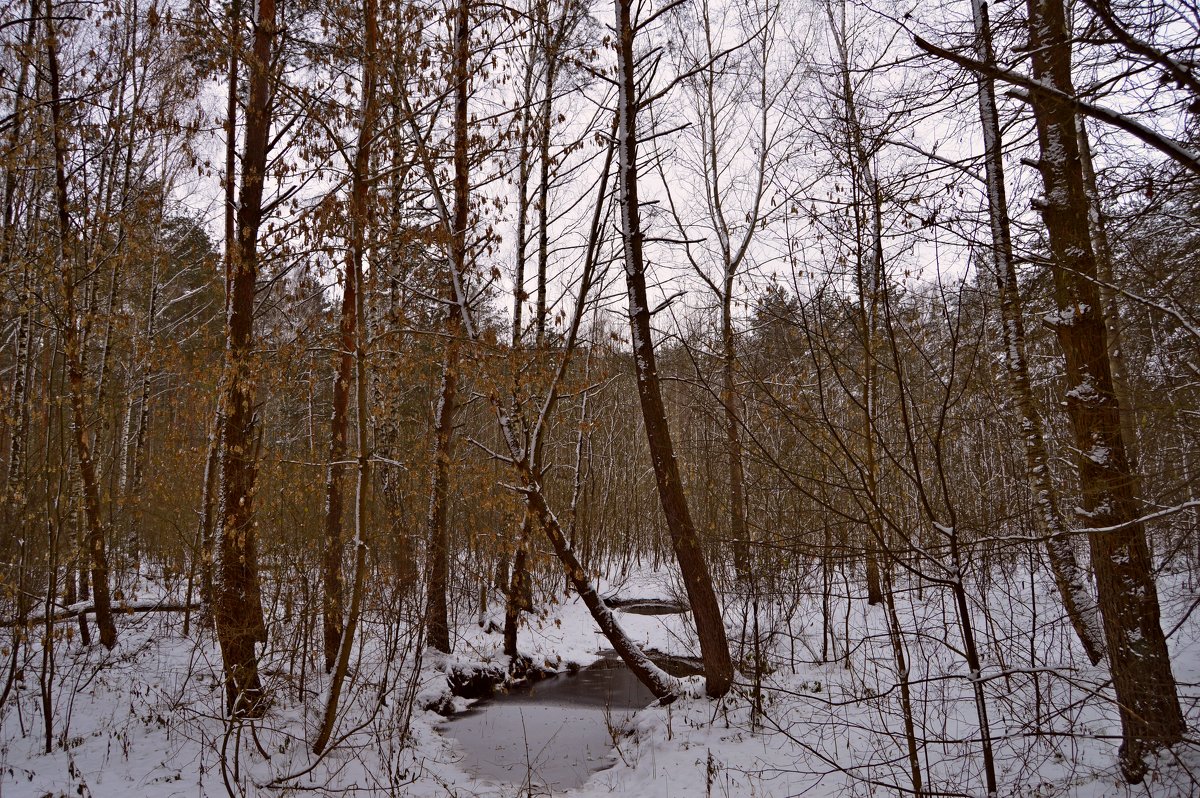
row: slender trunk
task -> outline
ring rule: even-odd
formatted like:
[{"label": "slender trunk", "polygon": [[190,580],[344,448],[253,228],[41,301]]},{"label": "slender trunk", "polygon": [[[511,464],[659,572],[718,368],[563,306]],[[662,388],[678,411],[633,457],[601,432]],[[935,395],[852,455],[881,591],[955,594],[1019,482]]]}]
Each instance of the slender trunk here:
[{"label": "slender trunk", "polygon": [[[450,644],[447,599],[449,571],[449,545],[446,518],[452,439],[456,401],[459,342],[453,338],[447,341],[442,368],[440,395],[434,417],[434,444],[429,508],[426,521],[427,547],[426,609],[425,614],[426,638],[429,646],[449,654]],[[456,328],[452,321],[447,325]]]},{"label": "slender trunk", "polygon": [[[999,287],[1006,362],[1013,399],[1021,414],[1027,476],[1038,512],[1034,514],[1044,536],[1048,562],[1069,619],[1091,662],[1095,665],[1104,657],[1103,639],[1098,610],[1089,590],[1089,577],[1077,561],[1052,479],[1040,416],[1035,403],[1026,358],[1024,325],[1021,312],[1019,290],[1012,247],[1003,168],[1000,128],[993,80],[980,75],[978,98],[985,149],[985,162],[992,243],[992,261]],[[982,0],[972,0],[979,56],[986,64],[994,61],[987,4]]]},{"label": "slender trunk", "polygon": [[624,257],[629,303],[629,317],[635,357],[637,388],[659,495],[692,609],[706,671],[706,691],[712,698],[724,695],[732,684],[733,670],[725,628],[704,553],[690,515],[674,451],[661,392],[651,329],[651,313],[648,301],[638,194],[636,117],[638,102],[635,89],[634,27],[631,0],[616,0],[616,24],[619,68],[618,151]]},{"label": "slender trunk", "polygon": [[[843,1],[839,19],[831,6],[826,11],[838,53],[843,133],[853,199],[855,281],[863,360],[861,400],[863,456],[865,465],[863,477],[868,503],[874,508],[879,504],[877,455],[875,449],[875,429],[877,374],[876,356],[879,295],[884,277],[883,262],[881,196],[872,165],[872,154],[867,149],[851,76],[850,57],[846,30],[845,5]],[[883,533],[873,516],[862,534],[868,604],[873,606],[884,602],[878,550],[884,543]],[[864,219],[863,196],[869,198],[870,221]],[[870,245],[863,244],[868,224]]]},{"label": "slender trunk", "polygon": [[134,443],[132,455],[132,476],[129,492],[134,497],[140,490],[143,481],[145,449],[149,423],[150,411],[151,372],[155,353],[154,339],[158,294],[158,272],[156,263],[151,276],[151,290],[146,327],[147,351],[142,375],[138,423],[134,435]]},{"label": "slender trunk", "polygon": [[522,113],[522,129],[520,139],[517,192],[517,224],[515,248],[514,289],[514,307],[512,337],[512,347],[514,351],[519,349],[522,336],[524,301],[529,297],[524,289],[525,283],[525,259],[528,240],[527,221],[529,206],[529,129],[531,124],[529,77],[532,73],[532,69],[528,69],[526,73],[525,107]]},{"label": "slender trunk", "polygon": [[[12,425],[3,495],[4,515],[0,519],[7,530],[11,513],[24,503],[24,454],[28,433],[27,392],[27,367],[29,358],[32,317],[29,264],[22,264],[15,310],[17,314],[16,346],[11,393]],[[30,0],[23,53],[21,58],[10,123],[11,127],[7,150],[9,165],[5,170],[3,202],[3,237],[0,241],[0,271],[8,274],[13,262],[16,232],[15,203],[19,172],[14,163],[24,130],[25,94],[29,76],[29,56],[32,51],[38,13],[36,0]]]},{"label": "slender trunk", "polygon": [[896,665],[900,689],[901,705],[913,794],[918,798],[923,795],[922,778],[919,759],[919,749],[915,731],[912,705],[910,672],[906,659],[901,626],[896,609],[893,587],[889,576],[886,583],[885,600],[888,617],[889,636]]},{"label": "slender trunk", "polygon": [[222,422],[219,408],[208,434],[202,491],[199,527],[199,550],[197,554],[200,564],[200,597],[206,613],[211,619],[214,597],[213,588],[214,584],[213,575],[215,540],[215,521],[218,487],[219,465],[219,441]]},{"label": "slender trunk", "polygon": [[18,302],[18,316],[16,336],[16,350],[14,362],[10,404],[13,423],[5,481],[5,489],[3,494],[4,520],[8,522],[10,514],[24,504],[24,476],[25,450],[28,434],[27,389],[27,368],[30,355],[30,337],[32,318],[29,289],[30,285],[28,266],[22,268],[22,272]]},{"label": "slender trunk", "polygon": [[[862,391],[863,437],[865,452],[865,478],[869,501],[872,506],[877,506],[881,500],[878,483],[879,469],[875,445],[877,401],[876,325],[878,300],[883,278],[882,257],[881,200],[877,183],[860,142],[858,149],[863,160],[859,168],[865,172],[865,186],[871,197],[872,239],[871,273],[864,279],[859,269],[859,290],[863,324],[863,387]],[[865,574],[869,605],[878,605],[884,601],[879,554],[885,543],[884,533],[873,517],[865,538]],[[863,299],[864,289],[868,295]]]},{"label": "slender trunk", "polygon": [[750,542],[748,526],[746,522],[744,467],[740,432],[741,422],[740,406],[735,381],[736,357],[736,346],[732,318],[732,302],[733,274],[727,267],[722,304],[722,390],[721,397],[725,421],[726,453],[729,487],[729,517],[735,570],[740,582],[747,583],[750,577]]},{"label": "slender trunk", "polygon": [[[323,721],[312,751],[319,754],[325,747],[332,733],[340,694],[347,672],[356,629],[360,618],[366,571],[366,534],[367,492],[369,479],[368,416],[368,379],[366,353],[366,329],[363,270],[366,241],[365,229],[369,221],[368,203],[370,184],[371,143],[374,132],[376,95],[377,0],[363,0],[365,35],[363,62],[363,95],[359,133],[352,175],[350,206],[350,249],[346,271],[346,292],[354,297],[350,308],[356,388],[357,444],[357,476],[354,519],[355,549],[355,568],[349,612],[344,630],[338,628],[338,650]],[[340,554],[340,528],[338,547]]]},{"label": "slender trunk", "polygon": [[[511,351],[514,357],[521,351],[524,301],[529,297],[524,290],[526,249],[528,244],[527,221],[529,210],[529,180],[530,176],[529,153],[532,122],[532,84],[534,56],[531,51],[525,74],[519,161],[516,257],[513,308],[514,323],[511,340]],[[505,549],[497,565],[495,577],[496,585],[505,595],[505,618],[503,630],[503,653],[510,658],[510,667],[515,667],[518,655],[517,640],[520,610],[519,597],[522,576],[526,563],[526,551],[530,530],[530,514],[527,507],[523,513],[510,572],[509,551]],[[536,326],[536,346],[541,349],[544,321],[540,303]],[[515,376],[519,371],[519,366],[515,362],[512,369]],[[486,607],[481,607],[481,613],[486,612]],[[482,596],[486,602],[486,590]]]},{"label": "slender trunk", "polygon": [[[458,309],[451,307],[447,326],[448,336],[443,367],[440,397],[435,415],[435,448],[428,524],[429,556],[427,588],[426,626],[428,644],[441,651],[449,652],[450,646],[446,599],[448,576],[448,537],[446,525],[446,509],[458,375],[459,337]],[[470,210],[468,105],[469,89],[470,0],[459,0],[456,11],[453,79],[455,100],[453,128],[454,148],[454,208],[450,231],[451,278],[448,282],[449,296],[462,303],[466,298],[457,296],[453,275],[465,275],[467,260],[466,236]]]},{"label": "slender trunk", "polygon": [[[326,672],[333,671],[342,634],[344,609],[342,564],[343,550],[342,518],[343,512],[342,484],[345,465],[350,386],[354,364],[355,340],[357,324],[357,305],[358,281],[351,273],[354,264],[348,261],[344,278],[338,359],[333,388],[331,430],[327,472],[325,526],[322,579],[323,584],[322,623],[324,652]],[[355,203],[354,186],[351,201]],[[351,219],[352,228],[358,222]],[[353,180],[360,179],[355,173]]]},{"label": "slender trunk", "polygon": [[88,546],[96,619],[102,645],[110,649],[116,645],[117,633],[111,610],[104,528],[100,513],[100,503],[94,463],[89,446],[84,401],[85,386],[84,361],[75,296],[77,287],[66,168],[66,133],[62,110],[57,40],[52,0],[46,0],[47,61],[50,85],[57,209],[59,233],[57,256],[64,299],[64,343],[72,416],[72,424],[88,534]]},{"label": "slender trunk", "polygon": [[277,31],[274,0],[257,0],[242,162],[242,175],[236,214],[236,237],[230,265],[226,357],[221,450],[221,498],[218,516],[219,579],[216,587],[215,618],[225,671],[227,710],[231,716],[258,715],[262,710],[262,692],[255,644],[266,640],[257,569],[257,533],[253,505],[259,437],[254,401],[256,377],[253,360],[254,332],[253,319],[258,270],[258,236],[263,214],[262,203],[272,115],[270,86],[274,39]]},{"label": "slender trunk", "polygon": [[[1041,93],[1030,94],[1042,157],[1038,163],[1046,195],[1039,203],[1050,243],[1056,312],[1047,319],[1055,331],[1065,359],[1064,401],[1074,435],[1081,494],[1081,514],[1089,526],[1107,530],[1088,534],[1107,649],[1122,726],[1121,767],[1130,783],[1140,782],[1146,771],[1145,755],[1180,740],[1185,728],[1160,618],[1159,605],[1145,530],[1138,518],[1140,506],[1136,476],[1130,466],[1121,430],[1121,408],[1115,395],[1088,215],[1089,205],[1084,182],[1075,117],[1072,107]],[[1028,0],[1032,78],[1072,97],[1069,33],[1062,0]]]},{"label": "slender trunk", "polygon": [[544,92],[541,104],[539,126],[539,163],[538,222],[537,287],[535,320],[535,340],[538,351],[544,349],[548,315],[547,292],[549,201],[551,159],[549,150],[552,124],[553,96],[557,63],[557,57],[553,43],[547,47]]}]

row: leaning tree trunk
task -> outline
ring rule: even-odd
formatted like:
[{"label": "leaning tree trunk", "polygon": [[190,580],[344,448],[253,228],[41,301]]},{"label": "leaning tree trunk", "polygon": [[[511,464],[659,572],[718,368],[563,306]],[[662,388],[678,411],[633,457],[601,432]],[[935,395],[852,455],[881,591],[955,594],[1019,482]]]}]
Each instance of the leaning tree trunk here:
[{"label": "leaning tree trunk", "polygon": [[262,692],[255,644],[266,639],[257,568],[257,537],[253,508],[258,446],[254,401],[256,375],[253,366],[254,327],[253,320],[258,268],[258,236],[262,221],[262,204],[271,122],[270,74],[276,29],[274,0],[257,0],[252,52],[235,239],[229,282],[226,359],[223,392],[224,419],[220,449],[221,477],[218,546],[219,566],[215,588],[215,621],[225,672],[227,710],[231,716],[251,716],[262,712]]},{"label": "leaning tree trunk", "polygon": [[[992,262],[999,288],[1006,362],[1013,399],[1021,414],[1027,476],[1037,509],[1036,517],[1044,537],[1048,562],[1069,619],[1091,662],[1096,665],[1104,656],[1103,640],[1098,609],[1089,589],[1089,576],[1079,564],[1068,536],[1070,531],[1061,513],[1057,492],[1052,480],[1040,416],[1035,403],[1026,358],[1024,325],[1021,313],[1019,289],[1012,247],[1001,148],[1002,141],[993,80],[981,74],[978,78],[978,99],[985,149],[985,164],[992,244]],[[987,6],[983,0],[972,0],[979,58],[990,65],[994,60]]]},{"label": "leaning tree trunk", "polygon": [[[543,530],[572,583],[596,622],[630,670],[663,704],[672,701],[682,690],[680,682],[657,667],[624,631],[611,610],[600,597],[576,555],[557,519],[547,505],[540,479],[530,466],[528,441],[523,444],[505,407],[493,394],[490,401],[509,454],[509,459],[521,481],[536,526]],[[592,278],[603,214],[603,203],[607,193],[607,179],[615,146],[610,146],[602,169],[596,209],[593,217],[582,283],[576,305],[576,313],[563,348],[565,357],[573,351],[583,308]],[[437,188],[437,177],[432,158],[422,142],[410,109],[406,109],[409,123],[418,134],[416,145],[421,163],[433,192],[443,226],[447,231],[452,228],[451,214]],[[454,290],[453,297],[466,340],[479,341],[468,302],[461,273],[455,271],[452,257],[450,281]],[[550,390],[549,405],[543,405],[542,418],[548,414],[568,361],[564,358]],[[616,119],[610,138],[615,138]]]},{"label": "leaning tree trunk", "polygon": [[[1028,98],[1034,113],[1041,155],[1037,164],[1046,193],[1038,202],[1050,241],[1056,312],[1048,317],[1065,357],[1064,401],[1074,436],[1081,493],[1081,514],[1090,528],[1089,541],[1110,665],[1122,726],[1121,767],[1130,783],[1140,782],[1146,771],[1145,755],[1182,739],[1184,724],[1160,618],[1160,610],[1144,526],[1139,519],[1140,504],[1121,429],[1121,409],[1114,391],[1097,276],[1097,264],[1089,229],[1089,204],[1085,189],[1074,110],[1071,105],[1043,92],[1031,92]],[[1062,0],[1028,0],[1029,38],[1033,79],[1072,98],[1070,36]]]},{"label": "leaning tree trunk", "polygon": [[648,301],[638,194],[636,117],[638,102],[635,89],[634,25],[632,17],[632,0],[616,0],[616,28],[618,40],[619,95],[617,147],[620,177],[620,199],[625,270],[629,302],[629,318],[634,351],[637,388],[660,499],[693,613],[706,672],[706,691],[712,698],[724,695],[732,685],[733,669],[724,625],[708,566],[689,510],[674,452],[661,391],[651,330],[651,313]]}]

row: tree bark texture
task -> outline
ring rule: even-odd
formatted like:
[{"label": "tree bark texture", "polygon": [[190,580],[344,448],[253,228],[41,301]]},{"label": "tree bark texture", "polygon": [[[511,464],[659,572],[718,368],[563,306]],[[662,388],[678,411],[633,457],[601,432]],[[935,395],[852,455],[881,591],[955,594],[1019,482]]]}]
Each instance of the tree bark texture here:
[{"label": "tree bark texture", "polygon": [[227,710],[234,717],[261,713],[262,693],[255,644],[266,639],[257,568],[257,532],[253,506],[257,466],[258,430],[255,410],[254,333],[253,319],[258,270],[258,236],[262,221],[262,205],[272,114],[270,83],[276,25],[274,0],[257,0],[247,102],[241,178],[236,216],[236,240],[230,264],[226,356],[223,393],[224,421],[220,448],[221,476],[218,547],[219,563],[215,593],[215,622],[225,670]]},{"label": "tree bark texture", "polygon": [[67,143],[61,96],[61,83],[53,2],[46,0],[45,18],[55,176],[55,190],[59,238],[57,254],[64,300],[64,349],[72,414],[72,429],[79,470],[88,553],[92,579],[96,621],[101,643],[111,650],[117,643],[117,634],[111,610],[104,524],[101,517],[95,466],[88,438],[85,408],[85,366],[76,298],[77,284],[74,239],[71,223],[66,165]]},{"label": "tree bark texture", "polygon": [[[1035,517],[1045,540],[1047,559],[1058,591],[1070,621],[1091,662],[1096,665],[1104,656],[1103,636],[1098,609],[1090,591],[1088,575],[1078,562],[1069,537],[1069,529],[1061,513],[1057,491],[1052,480],[1041,420],[1034,398],[1026,357],[1024,322],[1021,315],[1020,296],[1011,239],[1001,147],[1002,141],[993,80],[982,75],[978,77],[978,96],[985,151],[985,165],[992,245],[992,262],[999,288],[1006,363],[1013,400],[1021,414],[1027,476],[1037,510]],[[992,63],[994,58],[987,4],[981,0],[972,0],[979,58],[985,63]]]},{"label": "tree bark texture", "polygon": [[323,586],[322,623],[325,664],[328,673],[334,666],[342,634],[344,609],[342,561],[343,551],[343,493],[350,392],[354,362],[358,281],[351,273],[352,265],[348,261],[344,280],[337,361],[333,388],[330,444],[328,457],[322,580]]},{"label": "tree bark texture", "polygon": [[636,115],[638,102],[635,89],[634,25],[632,17],[632,0],[616,0],[616,27],[618,42],[618,159],[620,178],[621,220],[631,333],[634,351],[637,388],[660,499],[693,613],[706,673],[706,691],[712,698],[724,695],[732,684],[733,669],[724,625],[708,566],[689,510],[673,448],[660,386],[651,329],[651,313],[648,302],[638,192]]},{"label": "tree bark texture", "polygon": [[[1030,93],[1041,155],[1038,165],[1046,195],[1039,203],[1050,243],[1056,312],[1046,319],[1055,331],[1065,359],[1065,403],[1076,447],[1083,519],[1089,527],[1107,530],[1088,533],[1106,644],[1122,726],[1121,766],[1125,777],[1133,784],[1144,778],[1146,754],[1181,739],[1184,724],[1160,619],[1159,605],[1145,530],[1139,519],[1140,505],[1121,430],[1121,411],[1114,390],[1092,242],[1075,115],[1071,104],[1044,92]],[[1062,0],[1028,0],[1031,63],[1034,79],[1072,98],[1070,38]]]},{"label": "tree bark texture", "polygon": [[[357,431],[357,476],[354,513],[355,569],[348,616],[342,629],[339,607],[336,657],[331,660],[326,649],[327,667],[332,666],[332,674],[323,721],[312,750],[319,755],[332,735],[339,699],[348,671],[355,633],[360,619],[366,576],[366,523],[370,452],[368,446],[368,380],[366,350],[365,290],[363,276],[366,241],[365,229],[369,221],[370,162],[376,112],[376,57],[378,33],[378,0],[363,0],[363,13],[365,30],[361,119],[352,174],[350,205],[351,234],[346,270],[346,290],[353,289],[353,302],[342,310],[351,316],[352,331],[350,337],[355,368]],[[340,590],[340,526],[337,544]],[[332,547],[333,541],[327,540],[326,545]],[[347,325],[342,323],[343,335]]]},{"label": "tree bark texture", "polygon": [[[439,398],[435,413],[433,467],[429,512],[427,518],[428,559],[426,619],[426,632],[429,645],[443,652],[450,652],[449,628],[447,615],[448,557],[447,502],[459,359],[459,308],[451,307],[447,324],[447,338]],[[467,259],[466,234],[470,203],[468,106],[469,86],[470,0],[460,0],[456,9],[453,79],[454,83],[454,210],[450,234],[451,274],[447,282],[451,301],[466,302],[465,297],[457,296],[454,275],[465,275]]]}]

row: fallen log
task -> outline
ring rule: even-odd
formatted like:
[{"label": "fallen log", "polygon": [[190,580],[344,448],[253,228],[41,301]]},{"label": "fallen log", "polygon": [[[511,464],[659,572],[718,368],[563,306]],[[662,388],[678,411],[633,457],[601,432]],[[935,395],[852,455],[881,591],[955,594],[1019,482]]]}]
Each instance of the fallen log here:
[{"label": "fallen log", "polygon": [[[201,609],[202,605],[198,602],[191,603],[165,602],[154,600],[117,600],[111,604],[113,614],[126,614],[168,612],[182,612]],[[52,623],[73,620],[95,611],[94,601],[89,600],[67,605],[58,605],[58,609],[51,616]],[[44,613],[40,615],[33,615],[23,621],[11,619],[0,621],[0,627],[7,628],[18,626],[29,626],[45,622],[46,618]]]}]

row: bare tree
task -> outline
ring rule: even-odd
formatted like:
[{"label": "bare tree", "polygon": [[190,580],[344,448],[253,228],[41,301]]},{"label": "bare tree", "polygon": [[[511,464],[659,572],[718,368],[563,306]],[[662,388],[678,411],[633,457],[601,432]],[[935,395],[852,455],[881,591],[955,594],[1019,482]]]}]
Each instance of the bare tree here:
[{"label": "bare tree", "polygon": [[705,666],[707,693],[712,697],[724,696],[732,684],[733,670],[725,629],[708,566],[690,513],[673,447],[661,391],[651,324],[652,310],[648,300],[638,188],[638,143],[637,114],[643,99],[636,91],[634,41],[639,27],[633,18],[633,0],[616,0],[615,25],[618,55],[618,108],[617,151],[623,251],[629,304],[628,312],[634,352],[636,383],[659,496],[691,606]]},{"label": "bare tree", "polygon": [[1158,599],[1136,488],[1137,479],[1129,463],[1121,430],[1121,408],[1115,395],[1089,218],[1089,205],[1083,173],[1074,106],[1060,97],[1073,97],[1069,30],[1062,0],[1028,0],[1032,77],[1054,91],[1030,93],[1041,155],[1037,163],[1045,193],[1038,203],[1049,238],[1056,313],[1046,320],[1054,329],[1065,360],[1064,401],[1074,436],[1081,493],[1081,516],[1087,526],[1111,671],[1123,729],[1121,768],[1130,783],[1140,782],[1146,771],[1145,754],[1180,740],[1184,725],[1161,623]]},{"label": "bare tree", "polygon": [[[1027,364],[1024,326],[1011,237],[1002,155],[1002,140],[993,79],[980,74],[978,93],[981,125],[984,140],[991,242],[992,265],[999,288],[1006,360],[1013,397],[1021,413],[1028,480],[1039,512],[1035,515],[1045,540],[1047,556],[1059,593],[1075,631],[1094,665],[1102,659],[1104,650],[1098,610],[1090,593],[1088,576],[1078,563],[1069,537],[1070,531],[1061,513],[1057,489],[1053,483],[1039,414],[1035,402]],[[980,61],[991,64],[994,59],[991,30],[986,2],[971,0]]]}]

